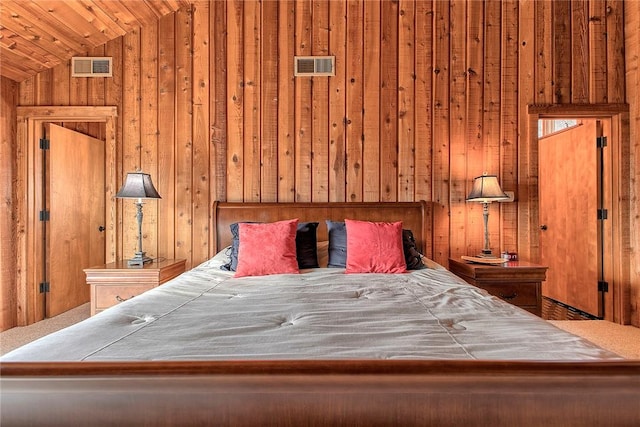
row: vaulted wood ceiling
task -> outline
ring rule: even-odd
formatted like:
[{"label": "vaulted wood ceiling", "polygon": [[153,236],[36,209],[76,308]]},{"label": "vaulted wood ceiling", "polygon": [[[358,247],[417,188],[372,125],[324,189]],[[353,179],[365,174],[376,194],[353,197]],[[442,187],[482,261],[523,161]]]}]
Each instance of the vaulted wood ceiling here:
[{"label": "vaulted wood ceiling", "polygon": [[86,56],[91,49],[123,35],[136,27],[146,25],[189,4],[190,0],[0,0],[0,75],[19,82],[46,69],[54,67],[68,60],[73,56]]}]

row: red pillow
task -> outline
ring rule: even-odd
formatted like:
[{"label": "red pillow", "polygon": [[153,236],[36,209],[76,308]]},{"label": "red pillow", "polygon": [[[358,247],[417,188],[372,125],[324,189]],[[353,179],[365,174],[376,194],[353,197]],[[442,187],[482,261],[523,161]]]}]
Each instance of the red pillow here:
[{"label": "red pillow", "polygon": [[296,251],[296,235],[298,219],[267,223],[239,223],[239,232],[238,263],[234,277],[267,275],[289,273],[299,273]]},{"label": "red pillow", "polygon": [[345,219],[347,234],[347,250],[346,273],[403,273],[407,271],[406,263],[403,250],[402,231],[402,222],[372,222]]}]

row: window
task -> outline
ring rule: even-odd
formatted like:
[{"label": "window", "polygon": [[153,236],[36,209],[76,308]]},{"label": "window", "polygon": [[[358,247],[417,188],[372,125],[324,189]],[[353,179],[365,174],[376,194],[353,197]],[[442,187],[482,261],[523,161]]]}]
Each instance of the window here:
[{"label": "window", "polygon": [[538,122],[538,136],[542,137],[558,132],[580,125],[580,121],[576,119],[539,119]]}]

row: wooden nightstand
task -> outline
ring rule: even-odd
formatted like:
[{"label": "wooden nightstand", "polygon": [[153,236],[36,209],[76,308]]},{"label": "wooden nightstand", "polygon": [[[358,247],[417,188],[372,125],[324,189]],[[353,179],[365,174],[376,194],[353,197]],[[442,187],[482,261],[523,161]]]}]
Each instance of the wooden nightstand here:
[{"label": "wooden nightstand", "polygon": [[138,295],[167,281],[179,275],[185,271],[185,260],[168,259],[146,264],[142,267],[127,267],[127,261],[119,261],[100,266],[93,267],[85,269],[86,281],[91,287],[91,316],[105,309]]},{"label": "wooden nightstand", "polygon": [[542,307],[541,283],[545,280],[547,267],[542,266],[524,261],[512,261],[495,265],[475,264],[459,259],[449,259],[449,270],[472,285],[486,290],[492,295],[497,296],[506,301],[529,311],[541,317]]}]

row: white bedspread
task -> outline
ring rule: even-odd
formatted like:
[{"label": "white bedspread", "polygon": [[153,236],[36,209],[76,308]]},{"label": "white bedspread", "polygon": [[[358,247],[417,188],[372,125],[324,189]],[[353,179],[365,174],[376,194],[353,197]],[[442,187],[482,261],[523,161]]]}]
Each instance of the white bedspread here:
[{"label": "white bedspread", "polygon": [[615,359],[619,357],[464,282],[444,269],[425,269],[403,274],[344,274],[344,269],[326,268],[304,270],[298,275],[234,278],[232,273],[219,270],[223,259],[219,255],[177,278],[139,296],[109,309],[87,320],[8,353],[0,361],[220,360],[313,359],[491,359],[514,360],[578,360]]}]

